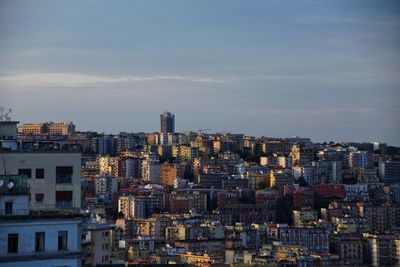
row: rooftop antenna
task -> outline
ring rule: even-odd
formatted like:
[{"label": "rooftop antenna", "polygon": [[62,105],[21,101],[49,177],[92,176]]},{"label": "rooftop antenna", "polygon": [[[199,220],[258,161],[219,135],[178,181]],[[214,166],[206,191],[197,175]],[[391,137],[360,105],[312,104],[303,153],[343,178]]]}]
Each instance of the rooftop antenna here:
[{"label": "rooftop antenna", "polygon": [[4,106],[3,108],[1,105],[0,110],[0,121],[10,121],[11,119],[11,115],[10,115],[12,111],[11,107],[6,113]]}]

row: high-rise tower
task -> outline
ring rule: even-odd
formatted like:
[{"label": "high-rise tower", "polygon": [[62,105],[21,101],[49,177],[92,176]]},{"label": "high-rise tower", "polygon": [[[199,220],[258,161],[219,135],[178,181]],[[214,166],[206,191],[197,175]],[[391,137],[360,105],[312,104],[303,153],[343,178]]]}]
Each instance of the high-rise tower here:
[{"label": "high-rise tower", "polygon": [[174,133],[175,129],[175,115],[169,112],[164,112],[164,113],[160,115],[160,121],[161,129],[161,133]]}]

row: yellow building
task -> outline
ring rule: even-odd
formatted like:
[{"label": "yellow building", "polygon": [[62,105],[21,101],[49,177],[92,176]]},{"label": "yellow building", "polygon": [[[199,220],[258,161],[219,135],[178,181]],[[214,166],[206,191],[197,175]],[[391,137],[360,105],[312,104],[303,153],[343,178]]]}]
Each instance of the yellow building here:
[{"label": "yellow building", "polygon": [[48,125],[48,133],[54,135],[70,135],[75,133],[75,126],[72,122],[68,122],[56,123],[50,122]]},{"label": "yellow building", "polygon": [[211,264],[222,263],[223,263],[223,257],[219,256],[212,256],[208,254],[194,254],[191,252],[187,252],[184,254],[178,254],[179,260],[182,263],[193,264],[191,265],[198,266],[210,266]]},{"label": "yellow building", "polygon": [[27,123],[18,127],[18,133],[25,134],[35,134],[39,135],[41,134],[45,134],[48,132],[47,125],[48,127],[47,123]]},{"label": "yellow building", "polygon": [[75,125],[71,122],[63,122],[59,123],[50,122],[46,123],[27,123],[22,125],[18,127],[18,132],[24,134],[42,134],[63,135],[68,135],[75,134]]}]

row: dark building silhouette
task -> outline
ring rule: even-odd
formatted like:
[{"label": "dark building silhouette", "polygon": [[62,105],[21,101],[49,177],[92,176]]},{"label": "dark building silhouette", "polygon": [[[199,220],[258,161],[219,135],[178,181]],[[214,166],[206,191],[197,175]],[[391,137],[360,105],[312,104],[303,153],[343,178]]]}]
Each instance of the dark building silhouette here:
[{"label": "dark building silhouette", "polygon": [[174,133],[175,129],[175,116],[169,112],[164,112],[164,113],[160,115],[161,134],[162,133]]}]

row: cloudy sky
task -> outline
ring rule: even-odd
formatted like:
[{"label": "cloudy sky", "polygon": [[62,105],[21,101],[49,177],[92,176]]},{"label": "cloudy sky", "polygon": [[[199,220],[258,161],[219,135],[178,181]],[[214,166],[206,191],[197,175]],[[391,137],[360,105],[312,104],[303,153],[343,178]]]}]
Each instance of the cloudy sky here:
[{"label": "cloudy sky", "polygon": [[179,131],[209,128],[214,132],[229,131],[254,135],[311,137],[315,141],[345,140],[372,141],[379,140],[400,146],[399,102],[400,98],[400,1],[341,0],[285,1],[232,1],[183,0],[177,1],[28,1],[2,0],[0,4],[0,106],[13,108],[13,119],[23,122],[44,121],[73,121],[79,130],[92,130],[114,133],[121,131],[155,131],[159,129],[159,114],[167,110],[176,115],[176,127]]}]

